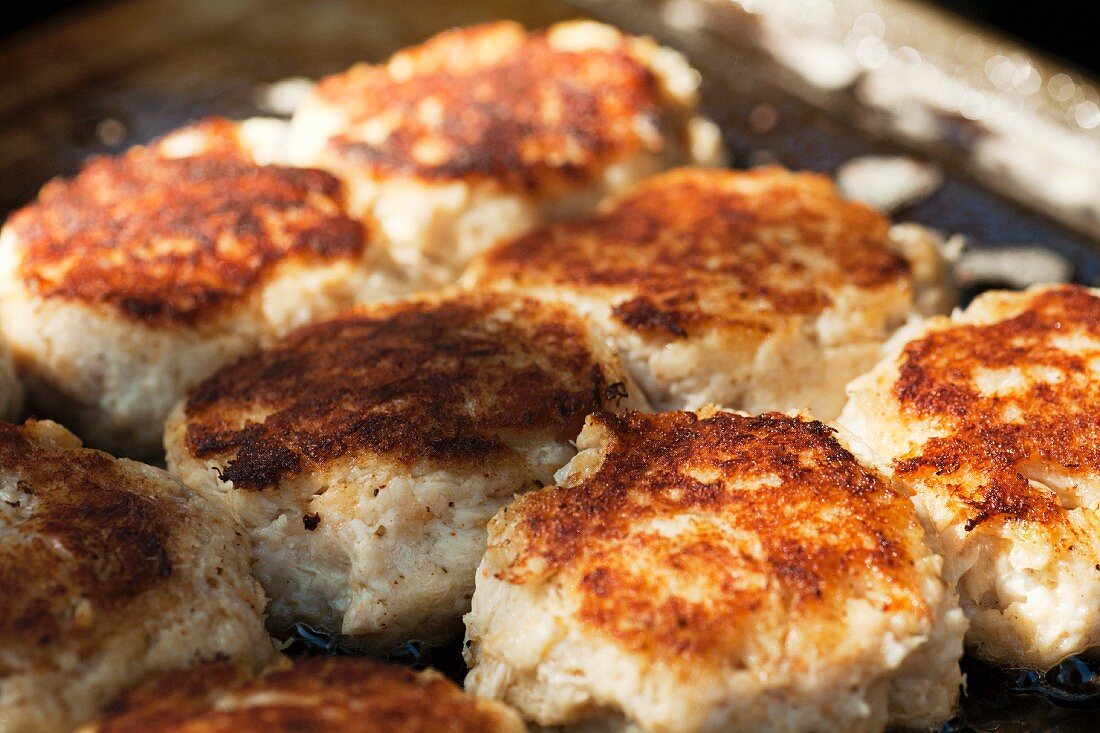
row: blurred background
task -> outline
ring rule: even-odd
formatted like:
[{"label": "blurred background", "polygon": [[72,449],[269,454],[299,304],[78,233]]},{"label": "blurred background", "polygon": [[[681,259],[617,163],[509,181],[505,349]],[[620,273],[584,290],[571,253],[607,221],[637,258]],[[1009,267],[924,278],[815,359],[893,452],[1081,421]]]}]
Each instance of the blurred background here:
[{"label": "blurred background", "polygon": [[[1100,45],[1096,35],[1100,25],[1100,0],[1052,0],[1048,2],[1025,2],[1021,0],[935,0],[935,4],[996,28],[1030,45],[1100,75]],[[6,10],[0,21],[0,34],[5,36],[75,8],[107,4],[104,0],[93,2],[86,0],[40,0],[34,3],[20,3]],[[462,0],[441,0],[441,4],[460,4]]]},{"label": "blurred background", "polygon": [[359,61],[378,61],[447,27],[510,17],[534,28],[585,14],[655,38],[684,52],[703,74],[702,107],[723,129],[734,168],[774,163],[835,174],[844,165],[870,157],[902,156],[919,161],[937,185],[896,215],[963,235],[974,245],[1037,244],[1060,253],[1077,280],[1100,284],[1100,91],[1096,31],[1100,24],[1100,0],[1052,0],[1043,4],[998,0],[418,0],[97,0],[89,2],[42,0],[5,10],[0,24],[0,216],[30,200],[49,177],[74,173],[89,155],[118,153],[204,115],[287,117],[311,80]]}]

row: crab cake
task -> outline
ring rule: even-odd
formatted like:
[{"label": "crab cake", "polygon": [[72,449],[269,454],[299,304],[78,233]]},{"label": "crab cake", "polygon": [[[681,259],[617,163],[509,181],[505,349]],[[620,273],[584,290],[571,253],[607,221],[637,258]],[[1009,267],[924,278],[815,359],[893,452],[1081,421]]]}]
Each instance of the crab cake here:
[{"label": "crab cake", "polygon": [[[563,301],[597,321],[655,406],[666,409],[692,407],[711,402],[755,412],[807,408],[819,418],[834,418],[844,403],[843,385],[873,364],[885,339],[914,309],[915,285],[909,261],[892,251],[888,220],[863,205],[841,199],[832,183],[822,176],[769,168],[747,171],[680,169],[649,179],[613,202],[594,218],[556,223],[494,248],[477,260],[463,279],[467,285],[524,291],[540,298]],[[923,260],[936,260],[935,248],[906,231],[904,246],[924,272]]]},{"label": "crab cake", "polygon": [[452,280],[471,257],[500,238],[515,235],[544,220],[591,211],[600,197],[677,163],[719,164],[723,156],[720,135],[713,124],[695,115],[698,75],[682,56],[647,39],[628,36],[609,26],[591,22],[564,22],[530,34],[515,22],[501,22],[447,31],[376,66],[360,65],[320,81],[292,119],[288,153],[295,162],[334,170],[349,183],[352,210],[376,221],[394,259],[425,282]]},{"label": "crab cake", "polygon": [[510,703],[539,725],[577,725],[591,731],[877,731],[889,723],[923,728],[950,716],[961,681],[959,666],[965,622],[953,591],[939,578],[941,559],[929,549],[911,503],[893,491],[876,471],[865,468],[822,423],[775,413],[749,417],[708,407],[698,412],[595,414],[577,439],[578,455],[557,476],[558,485],[523,495],[493,518],[467,625],[468,690]]},{"label": "crab cake", "polygon": [[849,386],[850,400],[840,419],[911,494],[918,509],[936,530],[943,545],[947,580],[958,585],[961,602],[971,622],[968,643],[986,660],[1043,669],[1100,642],[1100,380],[1100,292],[1071,286],[1045,287],[1019,292],[989,292],[980,296],[964,311],[911,326],[897,335],[885,360]]},{"label": "crab cake", "polygon": [[232,358],[295,326],[384,289],[381,272],[373,268],[363,224],[345,214],[342,184],[327,172],[255,164],[251,157],[253,138],[231,121],[210,120],[115,158],[93,158],[74,179],[48,182],[35,202],[14,214],[0,234],[0,323],[26,384],[30,406],[39,415],[61,418],[92,445],[128,455],[151,456],[159,449],[165,415],[189,387]]},{"label": "crab cake", "polygon": [[0,728],[6,733],[44,733],[67,730],[94,717],[102,706],[151,673],[217,658],[247,668],[265,664],[275,652],[261,621],[265,600],[259,585],[249,576],[250,555],[238,526],[228,515],[159,469],[80,447],[78,439],[56,423],[31,421],[22,427],[0,422]]},{"label": "crab cake", "polygon": [[361,658],[316,658],[298,661],[293,667],[275,669],[249,682],[230,665],[214,663],[194,670],[167,674],[132,691],[107,708],[103,719],[80,733],[421,733],[441,731],[456,733],[521,733],[526,729],[515,712],[496,702],[473,697],[433,670],[418,672]]},{"label": "crab cake", "polygon": [[227,504],[246,527],[255,545],[255,573],[272,599],[268,612],[278,633],[297,620],[351,636],[364,647],[379,649],[413,638],[441,640],[458,631],[473,588],[473,574],[484,550],[486,523],[517,492],[545,484],[576,452],[571,442],[588,413],[613,404],[643,404],[615,359],[576,316],[562,307],[499,295],[432,296],[358,310],[300,329],[272,348],[228,366],[197,387],[171,417],[165,436],[169,467],[196,489]]}]

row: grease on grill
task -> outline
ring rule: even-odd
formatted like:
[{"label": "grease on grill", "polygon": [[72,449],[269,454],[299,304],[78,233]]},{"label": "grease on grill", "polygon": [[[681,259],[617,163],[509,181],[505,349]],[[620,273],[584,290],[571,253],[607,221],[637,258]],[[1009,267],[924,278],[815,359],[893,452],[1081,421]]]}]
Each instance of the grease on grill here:
[{"label": "grease on grill", "polygon": [[1044,733],[1057,730],[1063,733],[1090,733],[1094,731],[1097,712],[1100,708],[1100,660],[1088,656],[1070,657],[1046,672],[1020,668],[998,669],[967,655],[962,663],[967,679],[967,690],[961,701],[958,716],[940,729],[939,733],[975,733],[979,731],[1003,731],[1007,733]]},{"label": "grease on grill", "polygon": [[365,654],[348,641],[338,635],[325,632],[314,628],[303,622],[298,622],[291,625],[287,638],[283,640],[283,652],[293,656],[306,656],[322,654],[349,656],[361,656]]},{"label": "grease on grill", "polygon": [[917,203],[932,195],[943,183],[943,173],[934,165],[903,156],[862,156],[847,161],[838,168],[836,175],[838,187],[846,197],[866,204],[877,210],[889,214]]},{"label": "grease on grill", "polygon": [[1051,250],[1035,246],[1008,246],[995,248],[968,248],[954,265],[954,277],[961,287],[972,290],[982,290],[998,287],[1021,289],[1040,284],[1054,284],[1067,283],[1073,280],[1074,270],[1072,263],[1064,256]]}]

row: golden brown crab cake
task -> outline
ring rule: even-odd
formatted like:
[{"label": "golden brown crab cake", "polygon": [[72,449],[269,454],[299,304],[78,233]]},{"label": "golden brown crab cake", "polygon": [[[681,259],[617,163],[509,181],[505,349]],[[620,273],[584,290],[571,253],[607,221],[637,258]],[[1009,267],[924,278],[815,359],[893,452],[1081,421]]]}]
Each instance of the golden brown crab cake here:
[{"label": "golden brown crab cake", "polygon": [[545,220],[590,211],[601,197],[674,164],[719,164],[724,154],[716,126],[695,114],[698,76],[682,56],[647,39],[629,36],[596,22],[569,22],[531,33],[509,21],[447,31],[376,66],[362,64],[320,81],[292,119],[288,154],[295,163],[333,169],[349,183],[352,210],[377,222],[382,240],[397,261],[425,283],[452,280],[473,256],[500,238],[516,235]]},{"label": "golden brown crab cake", "polygon": [[950,716],[961,681],[959,666],[965,622],[953,591],[940,579],[941,559],[929,549],[911,503],[893,491],[877,472],[861,464],[823,423],[777,413],[749,416],[709,407],[692,412],[595,414],[577,440],[578,456],[557,474],[557,486],[523,495],[493,518],[467,624],[468,690],[513,704],[527,718],[543,725],[573,725],[591,731],[876,731],[889,723],[925,727]]},{"label": "golden brown crab cake", "polygon": [[[883,341],[914,309],[915,283],[910,262],[894,252],[888,220],[863,205],[843,200],[827,177],[772,168],[737,172],[686,168],[653,177],[612,202],[596,217],[556,223],[495,247],[476,260],[462,281],[469,286],[517,290],[541,298],[565,302],[595,320],[615,345],[654,406],[669,409],[715,403],[750,411],[807,409],[820,418],[833,418],[844,404],[844,384],[873,365]],[[904,232],[906,249],[917,267],[935,272],[936,250],[928,241]]]},{"label": "golden brown crab cake", "polygon": [[910,491],[917,508],[940,536],[948,581],[958,584],[960,599],[971,623],[968,642],[979,655],[991,661],[1044,668],[1100,642],[1100,380],[1100,292],[1072,286],[1045,286],[1022,292],[988,292],[978,297],[965,311],[911,325],[897,335],[882,362],[848,387],[850,400],[839,421],[864,441],[877,461]]},{"label": "golden brown crab cake", "polygon": [[100,722],[81,729],[81,733],[425,733],[523,733],[525,726],[517,714],[502,704],[469,695],[434,670],[414,671],[362,658],[309,658],[275,667],[256,679],[248,680],[231,665],[213,663],[191,670],[166,674],[132,690],[106,709]]},{"label": "golden brown crab cake", "polygon": [[369,248],[363,224],[345,214],[342,184],[324,171],[259,165],[250,158],[255,142],[238,124],[216,118],[177,132],[148,147],[135,148],[120,157],[92,159],[75,178],[48,182],[36,201],[13,215],[0,234],[0,323],[27,386],[30,407],[39,415],[61,418],[92,445],[128,455],[152,456],[159,448],[165,416],[186,389],[234,357],[299,324],[341,309],[356,299],[387,294],[387,279],[374,262],[378,248]]},{"label": "golden brown crab cake", "polygon": [[277,632],[298,621],[351,636],[362,646],[379,649],[411,638],[444,639],[460,629],[484,546],[488,519],[517,492],[545,484],[576,452],[571,442],[589,412],[617,404],[644,404],[614,357],[575,314],[562,307],[513,296],[462,294],[433,296],[357,310],[298,330],[273,347],[228,366],[197,387],[170,417],[165,438],[169,467],[198,490],[227,504],[243,523],[255,543],[255,572],[272,599],[268,611]]},{"label": "golden brown crab cake", "polygon": [[0,422],[0,646],[0,728],[6,733],[66,732],[97,715],[101,707],[150,674],[218,658],[246,668],[265,664],[275,653],[262,621],[265,599],[258,583],[250,577],[250,551],[239,527],[230,516],[162,470],[81,447],[78,439],[56,423],[31,421],[22,427]]}]

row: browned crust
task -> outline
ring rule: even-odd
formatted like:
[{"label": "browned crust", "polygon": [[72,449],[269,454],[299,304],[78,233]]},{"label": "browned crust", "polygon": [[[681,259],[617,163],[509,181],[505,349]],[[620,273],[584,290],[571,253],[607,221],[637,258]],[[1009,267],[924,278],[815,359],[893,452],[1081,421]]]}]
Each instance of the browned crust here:
[{"label": "browned crust", "polygon": [[174,570],[168,547],[173,518],[164,503],[134,490],[137,479],[108,454],[84,449],[47,449],[31,440],[24,429],[0,421],[0,464],[17,484],[16,498],[7,502],[0,544],[0,632],[8,642],[37,652],[70,638],[87,634],[80,616],[101,618],[162,583]]},{"label": "browned crust", "polygon": [[[1100,390],[1089,362],[1100,357],[1100,352],[1073,353],[1054,347],[1050,338],[1079,331],[1100,340],[1100,300],[1083,287],[1067,286],[1041,292],[1016,316],[985,325],[954,325],[910,342],[904,349],[893,394],[905,414],[934,419],[948,429],[948,436],[933,439],[896,463],[897,474],[947,485],[967,509],[967,531],[986,524],[993,528],[1006,521],[1025,520],[1045,525],[1060,525],[1066,520],[1058,495],[1034,488],[1020,468],[1033,459],[1054,464],[1071,473],[1100,471]],[[1024,369],[1047,367],[1068,376],[1060,382],[1034,381],[1008,394],[982,395],[971,381],[977,369]],[[1001,417],[1008,408],[1018,409],[1022,418],[1010,423]],[[977,475],[980,481],[963,480],[966,474]]]},{"label": "browned crust", "polygon": [[81,729],[78,733],[124,733],[128,731],[140,731],[144,733],[161,733],[187,727],[189,722],[210,712],[219,697],[231,688],[245,683],[250,677],[245,669],[226,661],[216,661],[203,663],[196,668],[170,671],[157,676],[122,695],[103,709],[101,720],[85,729]]},{"label": "browned crust", "polygon": [[514,723],[494,705],[462,693],[454,684],[435,673],[417,672],[364,659],[348,658],[317,658],[298,661],[293,669],[272,672],[250,682],[241,682],[239,673],[229,664],[207,664],[195,670],[168,674],[132,691],[106,710],[104,719],[92,729],[98,733],[234,733],[263,732],[388,733],[440,731],[479,733],[513,729]]},{"label": "browned crust", "polygon": [[837,289],[846,286],[868,290],[908,287],[908,263],[887,249],[888,220],[867,207],[841,199],[833,184],[823,176],[771,168],[748,171],[682,169],[653,177],[632,190],[605,213],[585,220],[554,223],[489,251],[473,269],[481,283],[509,283],[521,287],[563,287],[589,294],[629,295],[613,312],[617,320],[632,330],[678,338],[712,325],[751,330],[765,328],[781,315],[819,313],[831,304]]},{"label": "browned crust", "polygon": [[338,179],[323,171],[257,165],[246,159],[235,139],[235,127],[226,120],[209,120],[198,127],[210,143],[206,153],[178,160],[160,156],[155,146],[134,149],[119,158],[94,157],[75,178],[48,182],[35,202],[15,213],[9,221],[21,256],[17,275],[34,295],[108,306],[127,318],[151,325],[192,324],[254,291],[280,263],[292,258],[318,262],[360,256],[366,247],[363,226],[343,213],[343,193]]},{"label": "browned crust", "polygon": [[[510,582],[527,583],[531,572],[562,577],[579,593],[579,620],[633,652],[671,661],[713,662],[725,665],[747,664],[747,647],[759,642],[761,629],[797,624],[804,634],[826,644],[851,631],[840,622],[849,598],[867,598],[887,612],[928,614],[915,579],[912,552],[923,540],[910,505],[840,445],[826,425],[773,413],[752,417],[721,412],[702,418],[687,412],[644,414],[627,411],[617,416],[600,412],[591,419],[609,435],[601,466],[577,485],[544,489],[521,497],[506,515],[522,539],[517,556],[499,577]],[[670,537],[652,523],[679,518],[693,524]],[[682,584],[702,591],[680,593]]]},{"label": "browned crust", "polygon": [[[374,117],[392,122],[393,130],[382,142],[345,132],[327,143],[338,165],[378,178],[400,175],[433,183],[470,179],[489,179],[508,189],[532,192],[566,189],[586,183],[608,163],[643,147],[659,147],[660,91],[653,74],[623,48],[569,52],[552,49],[544,32],[527,34],[515,23],[495,23],[447,31],[399,55],[401,67],[411,66],[412,74],[395,74],[394,66],[358,67],[319,82],[318,93],[324,103],[338,108],[352,126]],[[421,115],[425,99],[440,109],[439,114]]]},{"label": "browned crust", "polygon": [[[508,453],[508,439],[542,431],[562,441],[576,436],[586,414],[621,396],[593,352],[584,324],[564,309],[521,298],[473,293],[362,310],[301,329],[272,348],[225,368],[192,391],[186,406],[186,446],[198,458],[229,457],[221,477],[239,487],[256,489],[274,485],[282,477],[315,468],[351,452],[368,451],[406,461],[468,462]],[[257,413],[266,417],[241,424],[240,415]]]}]

